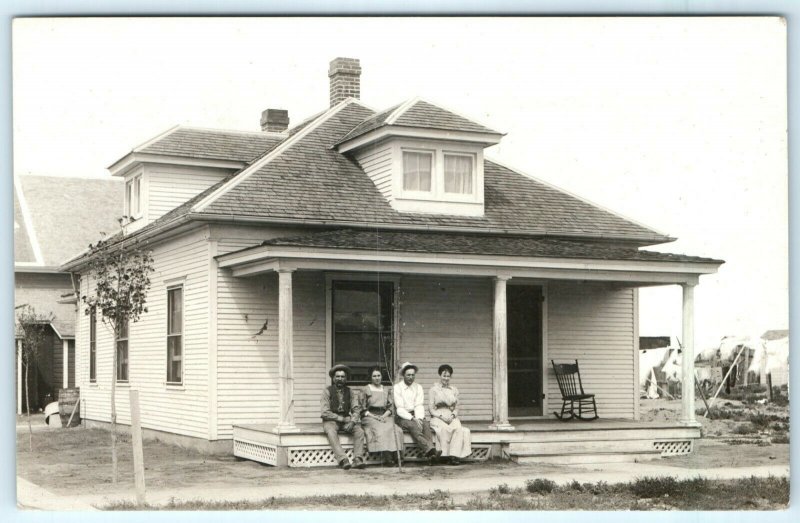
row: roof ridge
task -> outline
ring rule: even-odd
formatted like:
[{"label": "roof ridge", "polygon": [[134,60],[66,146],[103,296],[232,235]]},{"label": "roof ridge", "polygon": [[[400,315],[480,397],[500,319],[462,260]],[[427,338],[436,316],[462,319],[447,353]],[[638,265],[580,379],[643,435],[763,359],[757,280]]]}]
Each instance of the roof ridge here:
[{"label": "roof ridge", "polygon": [[130,152],[141,152],[145,148],[153,143],[160,140],[173,133],[181,127],[180,124],[177,124],[163,132],[133,148]]},{"label": "roof ridge", "polygon": [[34,265],[40,266],[44,266],[44,260],[35,230],[31,214],[26,201],[20,178],[14,175],[15,181],[14,185],[21,214],[25,223],[25,228],[35,259]]},{"label": "roof ridge", "polygon": [[495,130],[490,126],[484,122],[479,120],[474,117],[468,116],[458,111],[451,108],[425,98],[417,97],[417,102],[424,102],[434,106],[440,109],[448,112],[465,119],[473,123],[478,124],[488,130],[502,135],[506,135],[508,133],[503,133]]},{"label": "roof ridge", "polygon": [[255,131],[232,129],[224,129],[204,127],[200,126],[182,125],[176,126],[181,129],[182,129],[213,132],[239,134],[243,134],[257,136],[286,137],[286,131],[281,132],[263,131]]},{"label": "roof ridge", "polygon": [[249,165],[236,175],[214,191],[192,206],[189,212],[201,212],[221,196],[234,188],[247,179],[253,174],[298,142],[329,119],[351,104],[356,103],[368,109],[370,108],[355,98],[348,98],[328,109],[314,121],[295,134],[290,136],[265,155]]},{"label": "roof ridge", "polygon": [[600,209],[610,214],[636,225],[661,236],[666,239],[663,243],[675,241],[676,239],[668,234],[640,222],[577,194],[518,169],[510,166],[489,156],[484,153],[484,160],[489,161],[499,166],[527,177],[552,189],[566,194],[596,208]]},{"label": "roof ridge", "polygon": [[404,102],[402,102],[384,122],[385,125],[394,125],[397,119],[403,114],[411,107],[420,101],[421,101],[421,97],[416,96]]}]

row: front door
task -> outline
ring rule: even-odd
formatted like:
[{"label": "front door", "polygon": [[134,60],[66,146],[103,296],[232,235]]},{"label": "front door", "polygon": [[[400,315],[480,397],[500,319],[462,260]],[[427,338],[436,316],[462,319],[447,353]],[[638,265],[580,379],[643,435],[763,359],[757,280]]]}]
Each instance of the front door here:
[{"label": "front door", "polygon": [[507,327],[508,359],[508,401],[510,417],[543,416],[542,361],[542,310],[543,294],[542,287],[529,285],[507,285]]}]

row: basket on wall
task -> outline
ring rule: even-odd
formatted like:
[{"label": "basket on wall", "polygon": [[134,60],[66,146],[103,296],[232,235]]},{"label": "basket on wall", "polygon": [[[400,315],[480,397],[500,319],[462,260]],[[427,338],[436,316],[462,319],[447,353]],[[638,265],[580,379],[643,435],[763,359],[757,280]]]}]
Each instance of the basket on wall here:
[{"label": "basket on wall", "polygon": [[[68,428],[68,422],[70,427],[80,426],[80,388],[63,388],[59,390],[58,398],[59,414],[61,419],[62,427]],[[71,414],[73,419],[70,421]],[[74,410],[74,416],[72,414]]]}]

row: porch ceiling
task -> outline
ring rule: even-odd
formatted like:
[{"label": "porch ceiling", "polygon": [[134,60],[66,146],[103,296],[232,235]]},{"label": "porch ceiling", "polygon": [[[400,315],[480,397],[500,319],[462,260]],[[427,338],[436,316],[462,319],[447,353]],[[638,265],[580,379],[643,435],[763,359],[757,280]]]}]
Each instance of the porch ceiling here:
[{"label": "porch ceiling", "polygon": [[217,257],[220,267],[231,269],[235,276],[243,277],[279,270],[334,270],[475,276],[496,276],[553,279],[616,281],[645,285],[687,283],[696,284],[700,275],[714,273],[723,262],[719,260],[640,250],[636,248],[607,242],[534,237],[510,237],[388,231],[335,230],[288,238],[270,239],[259,245]]}]

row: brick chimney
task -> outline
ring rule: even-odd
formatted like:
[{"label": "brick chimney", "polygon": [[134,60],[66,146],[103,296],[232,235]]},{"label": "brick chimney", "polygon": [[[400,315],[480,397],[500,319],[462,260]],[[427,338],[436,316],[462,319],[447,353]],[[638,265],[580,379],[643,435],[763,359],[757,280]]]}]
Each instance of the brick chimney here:
[{"label": "brick chimney", "polygon": [[332,107],[350,97],[360,99],[360,79],[361,69],[359,59],[339,57],[331,61],[328,75],[330,79],[330,106]]},{"label": "brick chimney", "polygon": [[280,109],[267,109],[262,112],[261,120],[260,122],[262,131],[271,132],[282,132],[287,130],[290,122],[288,112],[288,110]]}]

